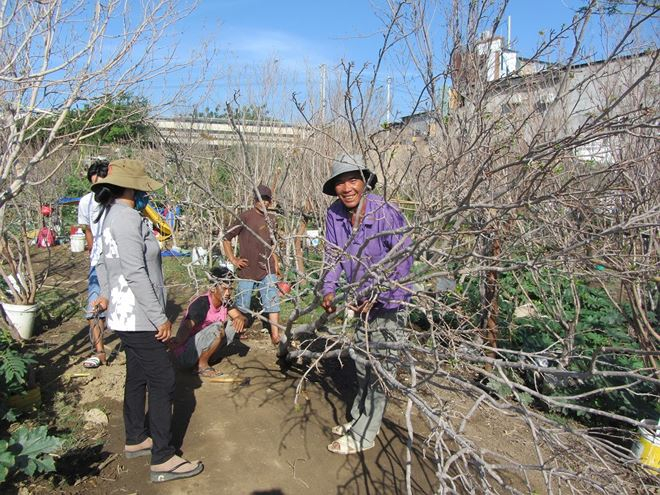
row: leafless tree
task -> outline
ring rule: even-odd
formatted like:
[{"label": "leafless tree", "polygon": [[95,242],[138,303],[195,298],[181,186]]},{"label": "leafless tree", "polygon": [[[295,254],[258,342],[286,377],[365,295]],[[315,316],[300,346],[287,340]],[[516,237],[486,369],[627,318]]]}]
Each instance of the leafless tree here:
[{"label": "leafless tree", "polygon": [[[327,344],[324,351],[305,349],[291,353],[293,357],[307,356],[313,364],[348,352],[355,360],[368,360],[380,375],[384,387],[407,398],[406,419],[412,463],[414,443],[423,443],[437,464],[437,490],[442,493],[549,492],[610,493],[648,491],[643,471],[633,464],[624,439],[641,424],[642,404],[658,400],[657,339],[657,236],[660,220],[657,167],[658,49],[652,22],[657,22],[659,6],[643,2],[614,2],[605,10],[598,1],[585,2],[570,24],[548,32],[533,56],[508,67],[492,56],[507,2],[391,2],[380,61],[390,50],[403,49],[425,82],[417,100],[424,111],[424,133],[407,123],[379,131],[374,93],[380,62],[361,70],[345,64],[343,106],[331,109],[335,118],[322,126],[299,104],[312,131],[305,148],[320,159],[315,173],[324,178],[332,153],[344,150],[362,153],[382,179],[386,198],[411,207],[408,233],[414,241],[410,252],[418,259],[409,281],[416,291],[411,308],[426,315],[425,327],[411,325],[407,341],[399,343],[398,375],[389,374],[368,350],[352,344],[344,322],[320,316],[313,323],[294,329],[294,333],[325,327],[328,331],[315,334]],[[531,449],[516,453],[479,444],[475,424],[492,414],[496,422],[526,429],[533,442]],[[607,320],[594,324],[589,290],[602,287],[629,332],[629,344],[612,346]],[[609,26],[607,50],[597,57],[585,39],[594,22]],[[593,428],[563,425],[545,411],[591,417]],[[472,406],[457,411],[445,408],[448,386],[467,397]],[[532,321],[545,343],[521,345],[513,342]],[[608,408],[606,397],[614,393],[637,404],[625,410]],[[298,306],[294,318],[314,311],[318,296],[307,306]],[[377,265],[369,268],[375,275],[385,268]],[[407,490],[412,491],[410,464]]]},{"label": "leafless tree", "polygon": [[[96,125],[94,116],[115,98],[131,92],[181,65],[177,60],[168,39],[170,27],[189,12],[192,6],[169,0],[154,0],[137,5],[126,0],[94,1],[40,1],[18,0],[0,2],[0,199],[0,232],[5,233],[6,205],[27,187],[39,187],[46,184],[82,143],[115,123],[112,118]],[[34,171],[43,163],[48,163],[48,169],[41,167],[42,174],[35,176]]]},{"label": "leafless tree", "polygon": [[[358,67],[348,61],[337,64],[341,75],[323,105],[293,97],[303,121],[291,140],[267,141],[274,124],[266,119],[248,122],[240,108],[255,101],[260,106],[263,95],[240,95],[221,107],[223,122],[186,122],[177,133],[162,136],[162,147],[144,152],[146,159],[161,167],[170,200],[185,205],[187,234],[213,251],[227,223],[249,202],[258,183],[271,185],[282,213],[278,229],[280,258],[299,274],[299,287],[288,296],[295,309],[283,328],[293,336],[307,336],[302,349],[290,352],[290,359],[307,358],[310,372],[324,359],[368,360],[389,392],[405,399],[408,492],[413,492],[413,466],[416,461],[435,464],[435,489],[441,493],[630,493],[651,491],[652,481],[630,455],[629,445],[648,404],[658,403],[657,337],[658,305],[658,91],[657,6],[648,2],[584,2],[569,24],[545,33],[534,54],[511,65],[502,62],[509,48],[491,34],[501,31],[507,1],[465,0],[391,2],[385,14],[383,44],[375,63]],[[304,253],[299,242],[308,227],[322,227],[327,201],[320,192],[333,158],[341,152],[361,153],[379,177],[379,192],[403,209],[410,221],[405,230],[414,243],[402,256],[415,256],[414,272],[404,283],[415,293],[409,308],[416,314],[398,348],[397,375],[388,373],[370,350],[353,344],[345,311],[353,287],[345,286],[337,318],[321,315],[319,288],[327,266]],[[410,86],[417,118],[383,126],[384,99],[378,83],[386,60],[394,53],[420,74],[422,86]],[[485,428],[502,439],[513,433],[523,439],[519,448],[484,443],[479,434]],[[596,54],[587,35],[595,24],[609,37]],[[224,124],[233,136],[225,141],[195,125]],[[609,302],[608,310],[591,307],[593,290],[599,290]],[[374,276],[385,273],[384,265],[369,267]],[[588,415],[590,426],[574,421]],[[279,83],[271,70],[267,80]]]}]

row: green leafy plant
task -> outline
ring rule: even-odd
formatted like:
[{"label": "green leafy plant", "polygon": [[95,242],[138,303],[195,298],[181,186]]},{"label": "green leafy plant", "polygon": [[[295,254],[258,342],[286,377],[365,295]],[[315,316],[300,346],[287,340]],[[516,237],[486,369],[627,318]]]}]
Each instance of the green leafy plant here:
[{"label": "green leafy plant", "polygon": [[40,426],[36,428],[30,428],[22,426],[12,433],[9,441],[0,440],[0,483],[4,482],[12,470],[31,476],[37,473],[51,472],[55,470],[53,454],[61,448],[62,442],[60,438],[49,435],[46,426]]},{"label": "green leafy plant", "polygon": [[[55,471],[55,466],[52,454],[59,450],[62,445],[62,439],[49,435],[46,426],[39,426],[35,428],[30,428],[24,425],[19,425],[8,438],[0,439],[0,483],[5,481],[12,471],[25,473],[28,477],[37,473]],[[17,416],[14,410],[8,408],[4,400],[10,395],[25,391],[30,386],[30,367],[37,362],[31,353],[26,352],[6,331],[1,331],[0,336],[0,396],[3,400],[0,404],[1,422],[4,426],[17,420]],[[4,432],[10,428],[2,428]]]},{"label": "green leafy plant", "polygon": [[[92,99],[88,104],[70,109],[57,135],[63,138],[80,133],[84,135],[82,139],[86,144],[94,144],[98,145],[124,143],[134,140],[140,140],[148,136],[150,129],[146,121],[148,117],[149,109],[148,101],[144,98],[125,93],[117,95],[107,95]],[[47,138],[53,126],[60,116],[56,114],[51,116],[40,119],[29,141],[35,145],[41,145]]]},{"label": "green leafy plant", "polygon": [[[633,389],[626,387],[633,379],[624,377],[588,375],[593,358],[597,358],[598,369],[605,371],[637,370],[645,367],[640,355],[624,350],[637,351],[640,345],[629,332],[627,323],[630,306],[625,300],[616,307],[601,287],[590,285],[587,279],[574,280],[574,295],[570,279],[560,272],[552,270],[543,270],[536,273],[503,274],[500,278],[498,326],[501,330],[499,345],[504,348],[542,355],[550,366],[557,366],[567,341],[566,328],[557,320],[557,311],[561,311],[563,318],[568,321],[575,321],[572,349],[565,365],[567,371],[586,373],[586,377],[579,380],[555,380],[550,376],[545,378],[529,373],[525,377],[528,384],[560,400],[562,396],[588,394],[576,402],[579,406],[635,418],[656,417],[660,411],[660,406],[645,400],[646,394],[653,394],[652,385],[645,383],[636,384]],[[481,301],[476,278],[467,281],[465,291],[468,314],[478,315]],[[585,412],[577,412],[561,407],[552,407],[552,411],[572,417],[592,426],[608,422],[602,417]],[[522,317],[516,317],[515,310],[525,303],[534,309]],[[649,322],[658,325],[654,313],[648,313]],[[603,353],[602,348],[616,348],[624,351]],[[602,393],[587,393],[601,388]],[[579,304],[577,308],[575,295]]]},{"label": "green leafy plant", "polygon": [[15,457],[9,449],[9,443],[4,440],[0,440],[0,483],[4,482],[8,475],[9,471],[15,464]]},{"label": "green leafy plant", "polygon": [[16,343],[6,331],[0,332],[0,395],[7,396],[25,391],[28,387],[29,383],[28,379],[30,366],[36,363],[32,354],[23,351],[19,344]]}]

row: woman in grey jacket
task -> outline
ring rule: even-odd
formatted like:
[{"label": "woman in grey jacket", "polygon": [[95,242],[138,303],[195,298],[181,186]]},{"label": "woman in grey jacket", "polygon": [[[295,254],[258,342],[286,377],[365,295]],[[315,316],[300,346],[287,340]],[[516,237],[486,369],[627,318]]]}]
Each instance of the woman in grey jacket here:
[{"label": "woman in grey jacket", "polygon": [[[96,302],[97,309],[106,311],[106,325],[119,336],[126,353],[126,375],[124,399],[124,417],[126,437],[125,454],[128,458],[151,454],[151,481],[158,482],[194,476],[204,470],[201,461],[190,462],[176,455],[171,442],[172,407],[175,385],[175,374],[167,352],[166,342],[171,338],[171,324],[165,313],[166,297],[159,244],[147,223],[137,211],[144,208],[148,200],[147,192],[159,189],[163,184],[148,177],[141,162],[134,160],[116,160],[110,163],[107,176],[92,185],[96,201],[102,205],[99,219],[105,214],[102,231],[102,252],[97,267],[98,276],[101,287],[101,296]],[[148,390],[148,412],[144,413]]]}]

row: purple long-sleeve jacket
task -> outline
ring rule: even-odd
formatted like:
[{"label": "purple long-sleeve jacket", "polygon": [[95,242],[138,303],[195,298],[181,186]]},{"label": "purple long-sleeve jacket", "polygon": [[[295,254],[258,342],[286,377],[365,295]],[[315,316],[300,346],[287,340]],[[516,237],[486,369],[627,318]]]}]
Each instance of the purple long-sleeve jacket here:
[{"label": "purple long-sleeve jacket", "polygon": [[355,233],[351,224],[348,211],[339,200],[335,202],[329,207],[326,219],[324,264],[327,271],[323,283],[323,295],[336,292],[342,271],[345,275],[348,284],[357,284],[356,302],[360,303],[376,295],[376,303],[372,311],[398,309],[403,302],[410,300],[410,290],[406,285],[400,286],[399,282],[409,274],[413,260],[411,255],[403,257],[400,252],[411,245],[411,239],[402,232],[408,224],[400,211],[376,194],[367,194],[366,199],[366,208],[365,215]]}]

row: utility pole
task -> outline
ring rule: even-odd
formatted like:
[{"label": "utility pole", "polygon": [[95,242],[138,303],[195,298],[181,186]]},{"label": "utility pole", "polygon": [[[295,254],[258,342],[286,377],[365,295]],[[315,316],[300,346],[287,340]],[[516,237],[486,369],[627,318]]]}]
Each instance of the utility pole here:
[{"label": "utility pole", "polygon": [[327,65],[323,64],[320,66],[321,74],[320,88],[321,110],[321,124],[325,123],[326,98],[326,66]]},{"label": "utility pole", "polygon": [[389,75],[387,78],[387,86],[386,107],[387,105],[386,112],[386,123],[389,125],[391,122],[391,107],[392,103],[391,92],[391,78]]}]

